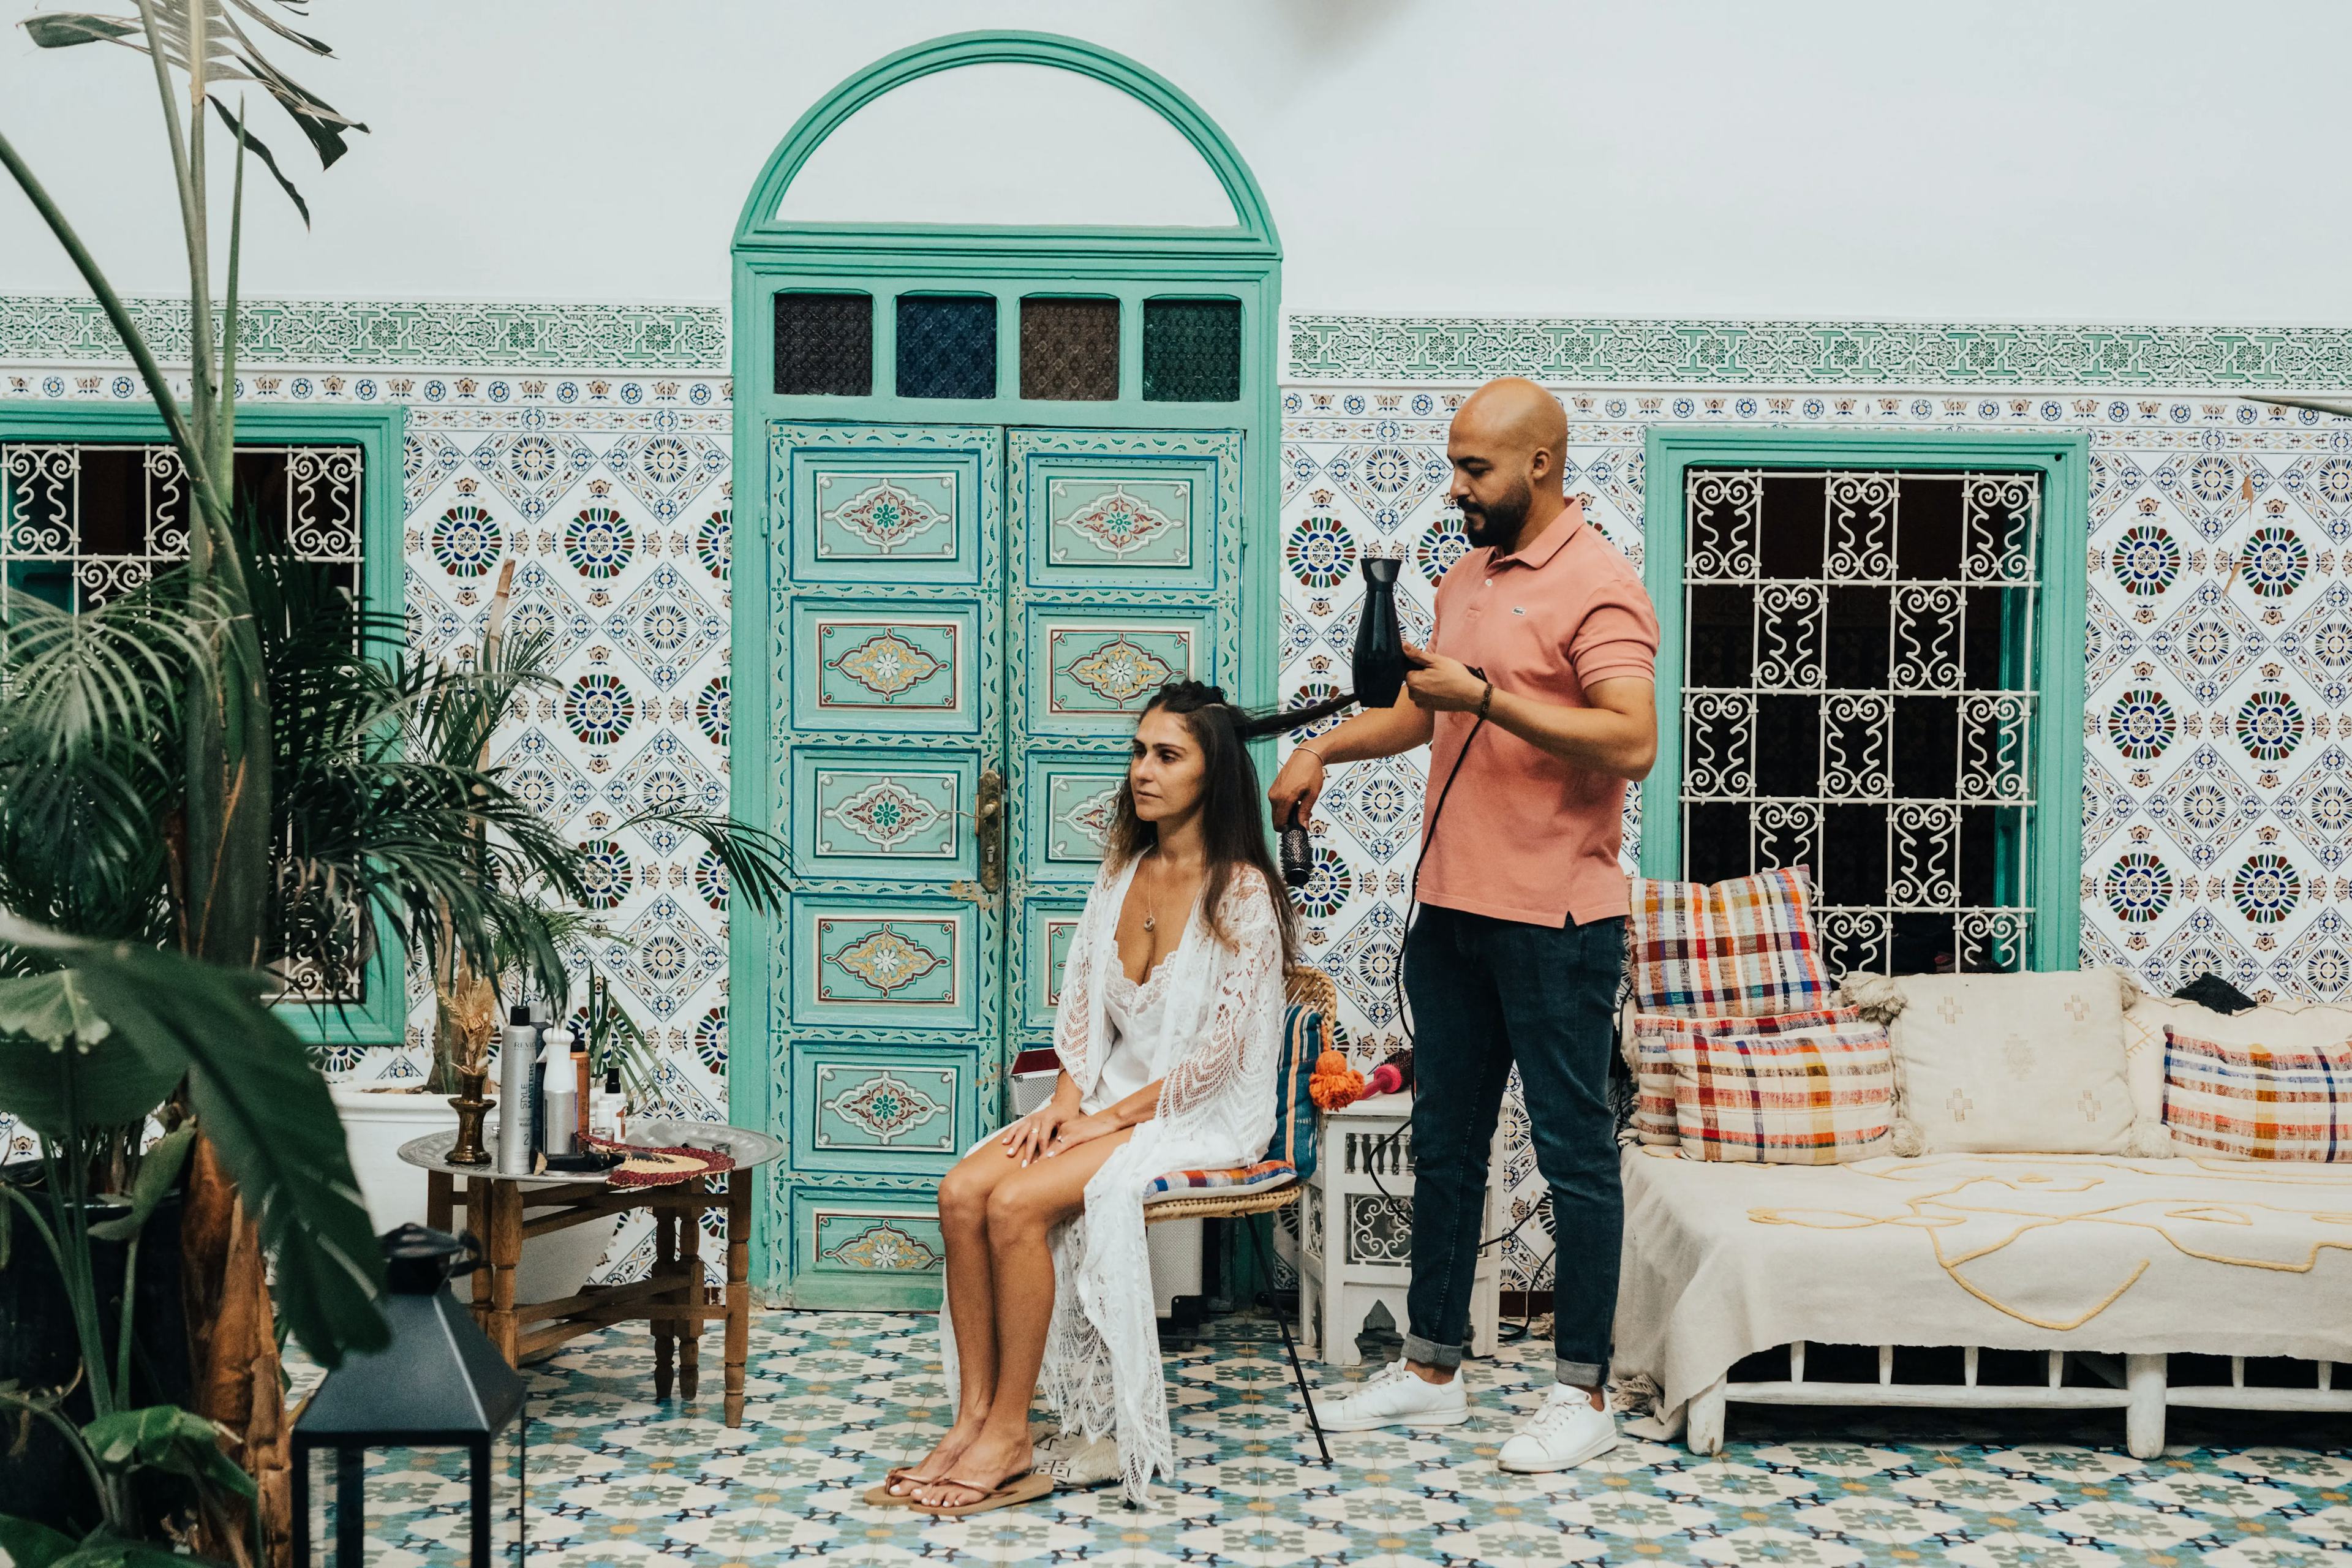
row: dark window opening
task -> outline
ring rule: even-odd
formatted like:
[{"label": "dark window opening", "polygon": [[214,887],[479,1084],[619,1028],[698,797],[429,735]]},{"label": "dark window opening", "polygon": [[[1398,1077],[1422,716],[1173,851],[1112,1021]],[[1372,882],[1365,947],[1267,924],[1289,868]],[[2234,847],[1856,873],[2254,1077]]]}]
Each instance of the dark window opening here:
[{"label": "dark window opening", "polygon": [[1143,302],[1143,397],[1150,402],[1232,402],[1240,397],[1241,342],[1241,306],[1238,300],[1152,300]]},{"label": "dark window opening", "polygon": [[1118,396],[1120,308],[1118,300],[1034,297],[1021,300],[1020,395],[1024,399],[1108,401]]},{"label": "dark window opening", "polygon": [[2041,481],[2033,473],[1693,469],[1686,475],[1681,875],[1710,882],[1772,867],[1810,866],[1832,968],[1908,973],[2021,969],[2034,913],[2024,899],[2035,716],[2033,626]]},{"label": "dark window opening", "polygon": [[868,396],[873,392],[873,300],[867,293],[829,292],[778,292],[773,299],[774,392],[786,395]]},{"label": "dark window opening", "polygon": [[904,398],[987,399],[997,395],[997,301],[987,295],[902,295],[897,300],[897,393]]}]

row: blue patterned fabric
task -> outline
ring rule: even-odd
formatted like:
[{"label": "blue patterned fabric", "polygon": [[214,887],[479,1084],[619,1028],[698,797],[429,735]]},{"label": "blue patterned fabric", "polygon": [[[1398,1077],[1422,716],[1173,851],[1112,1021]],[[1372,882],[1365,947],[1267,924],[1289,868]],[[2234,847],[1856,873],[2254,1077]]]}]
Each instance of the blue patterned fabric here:
[{"label": "blue patterned fabric", "polygon": [[1168,1172],[1155,1180],[1146,1190],[1143,1201],[1147,1205],[1160,1199],[1217,1192],[1237,1196],[1265,1188],[1283,1185],[1297,1179],[1299,1174],[1286,1161],[1270,1160],[1244,1167]]}]

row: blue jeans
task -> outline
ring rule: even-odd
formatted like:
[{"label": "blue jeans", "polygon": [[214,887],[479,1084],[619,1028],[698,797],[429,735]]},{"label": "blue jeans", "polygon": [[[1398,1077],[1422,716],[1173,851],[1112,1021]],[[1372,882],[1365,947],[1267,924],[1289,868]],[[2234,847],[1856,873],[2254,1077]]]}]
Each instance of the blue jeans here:
[{"label": "blue jeans", "polygon": [[1404,1354],[1425,1366],[1454,1367],[1463,1359],[1488,1175],[1489,1148],[1511,1065],[1518,1064],[1537,1163],[1549,1188],[1555,1238],[1554,1291],[1556,1379],[1593,1388],[1606,1378],[1624,1215],[1607,1072],[1615,1044],[1615,1008],[1626,956],[1624,917],[1553,929],[1437,907],[1423,907],[1409,941],[1403,977],[1415,1024],[1412,1251]]}]

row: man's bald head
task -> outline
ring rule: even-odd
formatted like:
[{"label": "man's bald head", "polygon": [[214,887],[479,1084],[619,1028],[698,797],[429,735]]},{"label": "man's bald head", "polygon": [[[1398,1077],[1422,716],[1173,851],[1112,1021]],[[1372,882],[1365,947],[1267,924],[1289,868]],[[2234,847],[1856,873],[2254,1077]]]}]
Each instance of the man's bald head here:
[{"label": "man's bald head", "polygon": [[1465,531],[1475,545],[1492,545],[1503,553],[1517,549],[1551,522],[1564,507],[1562,486],[1569,424],[1559,400],[1534,381],[1507,376],[1486,384],[1463,403],[1449,428],[1448,453],[1454,473],[1449,494],[1463,514]]}]

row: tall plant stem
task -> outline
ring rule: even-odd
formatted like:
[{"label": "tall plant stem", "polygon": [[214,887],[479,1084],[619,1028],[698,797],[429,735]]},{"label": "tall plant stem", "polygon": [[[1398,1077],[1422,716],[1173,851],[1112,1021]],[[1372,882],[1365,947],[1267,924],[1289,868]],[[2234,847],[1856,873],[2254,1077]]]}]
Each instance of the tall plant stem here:
[{"label": "tall plant stem", "polygon": [[129,352],[161,415],[173,446],[188,468],[194,485],[199,492],[211,488],[211,467],[148,343],[117,293],[44,186],[5,136],[0,133],[0,166],[5,166],[67,253]]},{"label": "tall plant stem", "polygon": [[82,1464],[102,1509],[106,1510],[106,1525],[110,1531],[124,1532],[128,1521],[118,1513],[116,1491],[100,1468],[82,1434],[50,1406],[5,1388],[0,1388],[0,1405],[13,1405],[56,1426],[68,1447]]}]

